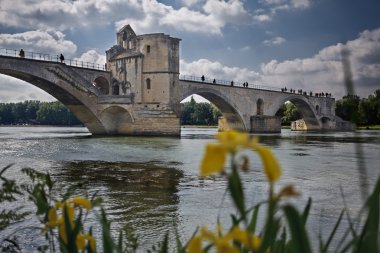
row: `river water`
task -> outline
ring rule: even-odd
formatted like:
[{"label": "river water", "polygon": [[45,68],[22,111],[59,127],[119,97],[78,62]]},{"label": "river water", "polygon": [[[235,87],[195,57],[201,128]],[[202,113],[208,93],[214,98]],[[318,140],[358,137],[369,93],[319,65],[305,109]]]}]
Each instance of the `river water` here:
[{"label": "river water", "polygon": [[[86,128],[44,127],[0,127],[0,168],[13,164],[5,175],[15,178],[20,182],[26,181],[20,169],[28,166],[40,171],[50,172],[58,190],[81,182],[85,193],[98,195],[104,199],[104,205],[115,229],[125,226],[133,230],[138,237],[142,249],[146,249],[163,237],[165,231],[177,229],[182,239],[189,238],[198,226],[204,224],[212,228],[215,226],[218,215],[227,228],[229,221],[229,214],[234,212],[229,198],[222,199],[227,183],[222,176],[206,178],[198,178],[198,170],[205,144],[212,141],[217,130],[213,128],[182,128],[181,138],[155,137],[92,137]],[[308,197],[314,198],[308,226],[314,245],[319,232],[327,237],[344,206],[343,195],[352,217],[358,213],[363,203],[363,195],[366,189],[371,191],[380,173],[380,131],[368,131],[328,133],[307,133],[282,130],[281,134],[260,134],[260,142],[272,148],[283,169],[283,175],[278,185],[293,184],[303,195],[291,201],[300,207],[305,205]],[[248,203],[253,205],[266,198],[268,189],[258,156],[248,152],[250,159],[250,171],[243,175],[244,186]],[[43,240],[34,225],[38,224],[35,217],[31,216],[27,220],[15,224],[0,234],[0,238],[12,234],[18,236],[21,244],[29,251],[33,251]],[[32,205],[27,204],[25,209],[31,209]],[[344,233],[342,228],[338,233]]]}]

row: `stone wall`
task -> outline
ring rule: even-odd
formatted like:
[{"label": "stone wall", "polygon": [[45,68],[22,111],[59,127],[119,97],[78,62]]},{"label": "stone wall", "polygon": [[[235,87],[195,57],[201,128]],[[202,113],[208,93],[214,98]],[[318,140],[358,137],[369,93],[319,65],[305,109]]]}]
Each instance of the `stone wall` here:
[{"label": "stone wall", "polygon": [[281,121],[280,117],[274,116],[267,116],[262,115],[258,116],[252,116],[251,119],[251,127],[250,132],[253,133],[277,133],[281,132]]}]

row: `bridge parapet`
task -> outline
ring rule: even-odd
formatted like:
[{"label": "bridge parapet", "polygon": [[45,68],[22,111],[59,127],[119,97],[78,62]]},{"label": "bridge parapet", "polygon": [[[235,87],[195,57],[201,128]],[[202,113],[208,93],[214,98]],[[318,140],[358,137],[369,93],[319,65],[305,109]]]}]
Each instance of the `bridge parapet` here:
[{"label": "bridge parapet", "polygon": [[243,83],[239,82],[231,81],[216,79],[212,79],[204,77],[191,76],[187,75],[180,75],[179,79],[181,80],[179,81],[185,81],[196,82],[206,84],[215,85],[219,85],[237,87],[241,87],[245,88],[256,89],[274,91],[281,91],[281,89],[280,88],[261,85],[254,84],[246,82]]},{"label": "bridge parapet", "polygon": [[[20,55],[20,51],[19,50],[11,49],[0,48],[0,55],[5,56],[17,58],[22,58],[41,61],[54,62],[60,62],[60,56],[58,55],[52,55],[44,53],[38,53],[34,52],[24,51],[23,55]],[[97,64],[92,62],[88,62],[80,61],[73,59],[65,59],[64,61],[66,65],[74,67],[90,69],[93,69],[106,71],[105,65]]]}]

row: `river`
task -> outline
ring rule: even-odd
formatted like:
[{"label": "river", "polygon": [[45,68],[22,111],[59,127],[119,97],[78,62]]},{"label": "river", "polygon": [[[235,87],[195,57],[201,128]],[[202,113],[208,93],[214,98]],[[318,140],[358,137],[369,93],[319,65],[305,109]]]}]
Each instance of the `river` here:
[{"label": "river", "polygon": [[[217,130],[213,128],[182,128],[181,138],[157,137],[92,137],[85,127],[0,127],[0,168],[13,164],[6,174],[22,183],[26,178],[20,173],[21,168],[28,167],[50,173],[59,190],[74,184],[82,183],[85,193],[91,194],[95,193],[104,199],[104,205],[115,229],[126,226],[133,230],[138,237],[142,249],[146,249],[163,237],[165,231],[177,229],[182,239],[189,238],[197,226],[204,224],[213,228],[219,214],[223,223],[229,225],[229,214],[234,212],[229,198],[221,201],[227,184],[222,176],[206,178],[199,178],[198,170],[205,144],[212,141]],[[259,134],[262,143],[272,148],[283,169],[283,175],[278,185],[293,184],[303,195],[291,201],[302,208],[309,197],[314,198],[308,226],[312,237],[317,239],[317,234],[322,233],[326,238],[344,205],[343,194],[352,217],[356,215],[363,204],[362,193],[367,187],[371,191],[379,175],[380,153],[380,131],[369,131],[326,133],[310,133],[282,130],[281,134]],[[250,171],[243,178],[247,202],[252,205],[266,198],[268,189],[258,156],[248,152],[250,159]],[[34,251],[41,240],[37,229],[33,228],[37,220],[31,215],[27,220],[15,224],[0,234],[0,238],[12,233],[22,238],[22,245],[29,251]],[[357,157],[358,146],[362,152],[362,157]],[[31,205],[27,204],[26,209],[32,209]],[[362,168],[358,170],[358,160]]]}]

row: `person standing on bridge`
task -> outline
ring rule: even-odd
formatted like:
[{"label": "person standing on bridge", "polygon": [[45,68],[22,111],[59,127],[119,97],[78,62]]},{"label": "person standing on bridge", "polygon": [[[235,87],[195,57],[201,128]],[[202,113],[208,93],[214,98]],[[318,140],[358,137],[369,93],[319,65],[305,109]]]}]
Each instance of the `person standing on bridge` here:
[{"label": "person standing on bridge", "polygon": [[61,53],[59,58],[60,58],[61,63],[64,63],[64,59],[65,61],[63,54]]},{"label": "person standing on bridge", "polygon": [[23,49],[21,49],[19,53],[19,57],[22,58],[26,57],[25,56],[25,53]]},{"label": "person standing on bridge", "polygon": [[201,80],[203,83],[205,80],[205,79],[204,75],[202,75]]}]

